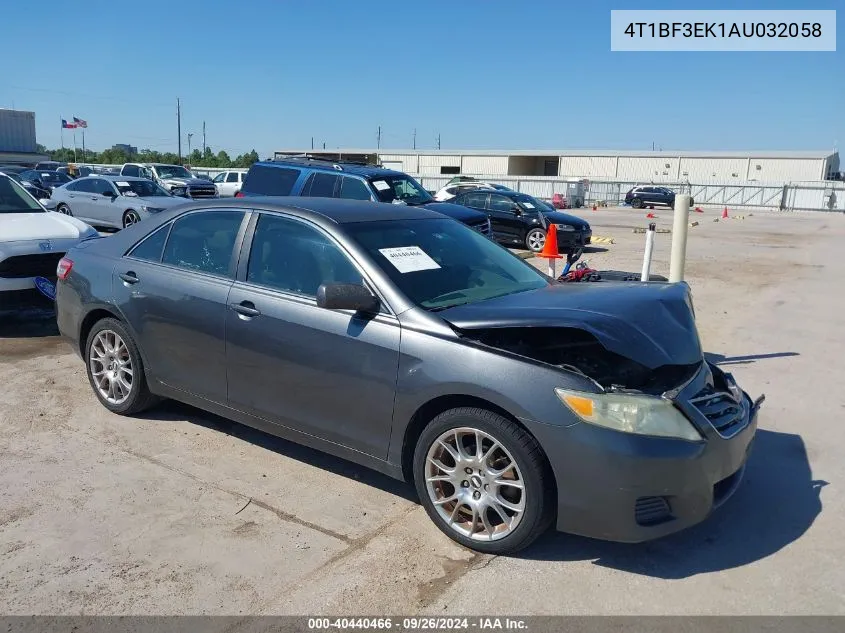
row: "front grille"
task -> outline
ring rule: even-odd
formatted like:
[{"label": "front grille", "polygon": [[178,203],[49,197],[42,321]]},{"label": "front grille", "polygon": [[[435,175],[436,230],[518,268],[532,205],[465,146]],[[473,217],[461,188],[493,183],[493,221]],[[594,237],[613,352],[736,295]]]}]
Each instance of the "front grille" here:
[{"label": "front grille", "polygon": [[0,262],[0,278],[24,278],[40,276],[51,278],[55,278],[57,266],[60,259],[64,256],[63,252],[52,252],[50,253],[21,255],[10,257]]},{"label": "front grille", "polygon": [[737,402],[730,392],[717,391],[714,387],[708,385],[697,394],[690,401],[722,437],[727,438],[733,436],[745,426],[747,420],[742,402]]},{"label": "front grille", "polygon": [[637,499],[635,506],[635,519],[638,524],[644,526],[651,526],[666,522],[673,519],[670,506],[668,501],[665,497],[655,496],[650,497],[641,497]]},{"label": "front grille", "polygon": [[187,194],[190,198],[194,199],[211,198],[216,197],[217,192],[214,186],[201,186],[189,186],[187,189]]}]

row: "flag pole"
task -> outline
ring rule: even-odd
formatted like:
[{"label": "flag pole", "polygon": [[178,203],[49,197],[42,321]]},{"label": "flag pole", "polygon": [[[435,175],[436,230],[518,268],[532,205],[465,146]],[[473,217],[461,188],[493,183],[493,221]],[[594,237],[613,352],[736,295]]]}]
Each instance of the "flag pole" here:
[{"label": "flag pole", "polygon": [[64,150],[63,135],[64,124],[63,126],[63,118],[62,120],[60,116],[60,128],[61,148],[63,152]]},{"label": "flag pole", "polygon": [[86,160],[85,139],[85,129],[83,126],[82,131],[82,146],[83,164]]},{"label": "flag pole", "polygon": [[73,137],[74,141],[74,162],[77,162],[77,154],[76,133],[76,128],[74,127]]}]

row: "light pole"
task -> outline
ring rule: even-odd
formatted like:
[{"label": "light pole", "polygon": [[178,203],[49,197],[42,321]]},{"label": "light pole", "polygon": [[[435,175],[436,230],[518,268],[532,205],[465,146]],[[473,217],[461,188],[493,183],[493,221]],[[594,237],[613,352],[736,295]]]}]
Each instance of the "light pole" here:
[{"label": "light pole", "polygon": [[187,134],[188,148],[188,155],[190,161],[191,151],[191,139],[194,134],[193,133],[189,133]]}]

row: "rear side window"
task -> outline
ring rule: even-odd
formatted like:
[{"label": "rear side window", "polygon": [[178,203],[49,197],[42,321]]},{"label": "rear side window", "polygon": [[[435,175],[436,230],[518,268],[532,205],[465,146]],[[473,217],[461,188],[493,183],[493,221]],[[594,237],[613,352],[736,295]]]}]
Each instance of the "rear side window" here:
[{"label": "rear side window", "polygon": [[290,194],[294,185],[300,174],[299,170],[291,168],[272,167],[255,165],[248,173],[243,186],[243,192],[272,196],[286,196]]},{"label": "rear side window", "polygon": [[485,209],[488,193],[467,193],[462,196],[460,204],[477,209]]},{"label": "rear side window", "polygon": [[90,179],[86,178],[78,181],[74,183],[76,186],[74,190],[80,192],[94,193],[94,187],[95,179]]},{"label": "rear side window", "polygon": [[335,186],[340,178],[338,175],[318,172],[310,177],[310,189],[303,191],[303,195],[314,197],[334,197]]},{"label": "rear side window", "polygon": [[233,183],[237,183],[238,181],[238,173],[236,172],[229,172],[226,178],[226,182]]},{"label": "rear side window", "polygon": [[174,222],[163,255],[162,262],[182,268],[224,276],[229,276],[235,242],[245,213],[238,211],[230,211],[205,211],[188,215]]},{"label": "rear side window", "polygon": [[171,224],[168,224],[156,230],[133,248],[129,255],[134,258],[157,263],[161,261],[161,257]]},{"label": "rear side window", "polygon": [[125,165],[121,171],[121,175],[130,176],[140,176],[140,170],[138,166],[132,165]]},{"label": "rear side window", "polygon": [[350,177],[343,177],[339,196],[340,198],[370,201],[371,199],[371,194],[364,182],[356,178]]}]

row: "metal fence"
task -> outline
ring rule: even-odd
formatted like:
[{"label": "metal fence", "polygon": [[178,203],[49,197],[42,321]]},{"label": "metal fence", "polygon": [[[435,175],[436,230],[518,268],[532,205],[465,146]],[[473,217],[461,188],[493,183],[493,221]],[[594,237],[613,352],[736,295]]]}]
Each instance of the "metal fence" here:
[{"label": "metal fence", "polygon": [[[711,183],[698,184],[685,182],[659,183],[681,193],[690,193],[696,206],[708,206],[789,211],[831,211],[845,212],[845,182],[830,181],[814,183],[761,183],[733,184]],[[562,178],[473,175],[480,180],[503,185],[535,197],[548,200],[556,193],[566,194],[574,179]],[[623,204],[626,193],[636,185],[651,184],[637,181],[588,181],[585,192],[585,204],[605,203],[609,205]],[[452,176],[414,175],[427,190],[435,191],[446,185]]]},{"label": "metal fence", "polygon": [[[708,206],[789,211],[814,211],[845,212],[845,182],[833,181],[786,183],[753,183],[739,184],[671,182],[659,184],[682,193],[690,193],[696,206]],[[480,180],[503,185],[541,199],[550,200],[555,193],[568,194],[578,182],[576,178],[487,175],[472,175]],[[626,193],[634,186],[648,184],[640,181],[589,181],[584,190],[584,203],[588,206],[598,203],[618,205],[623,204]],[[453,176],[449,175],[439,176],[412,174],[428,191],[437,191],[446,185]],[[191,169],[195,174],[211,178],[225,171],[248,171],[241,168],[224,169],[196,167]],[[119,169],[121,165],[97,165]]]}]

